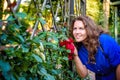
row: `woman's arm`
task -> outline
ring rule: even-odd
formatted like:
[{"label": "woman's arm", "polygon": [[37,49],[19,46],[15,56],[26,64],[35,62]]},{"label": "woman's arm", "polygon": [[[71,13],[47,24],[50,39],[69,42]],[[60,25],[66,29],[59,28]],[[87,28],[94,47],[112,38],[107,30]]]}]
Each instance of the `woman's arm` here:
[{"label": "woman's arm", "polygon": [[76,70],[80,77],[84,78],[88,75],[88,71],[85,65],[83,65],[79,57],[78,58],[78,53],[76,48],[75,47],[74,54],[74,60],[76,68]]},{"label": "woman's arm", "polygon": [[88,75],[88,71],[86,67],[84,66],[86,65],[83,65],[78,56],[74,56],[74,60],[76,68],[76,70],[80,77],[84,78]]},{"label": "woman's arm", "polygon": [[116,74],[117,80],[120,80],[120,63],[117,67],[116,72]]}]

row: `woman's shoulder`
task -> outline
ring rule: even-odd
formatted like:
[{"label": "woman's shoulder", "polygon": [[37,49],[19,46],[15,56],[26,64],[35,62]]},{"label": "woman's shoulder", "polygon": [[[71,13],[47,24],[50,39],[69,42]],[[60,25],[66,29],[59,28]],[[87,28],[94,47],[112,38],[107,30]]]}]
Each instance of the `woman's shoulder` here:
[{"label": "woman's shoulder", "polygon": [[[116,40],[111,36],[108,34],[102,34],[99,36],[100,44],[103,50],[105,55],[109,58],[110,62],[111,65],[114,66],[118,66],[116,65],[120,64],[120,47]],[[117,59],[116,60],[116,58],[117,58]]]},{"label": "woman's shoulder", "polygon": [[104,33],[99,36],[99,41],[102,46],[108,47],[112,46],[113,47],[114,46],[119,47],[120,50],[120,47],[116,40],[110,35],[108,34],[104,34]]},{"label": "woman's shoulder", "polygon": [[103,33],[102,34],[101,33],[99,37],[102,38],[107,38],[111,37],[109,34]]},{"label": "woman's shoulder", "polygon": [[103,42],[103,41],[108,42],[112,40],[113,42],[114,40],[114,39],[111,35],[103,33],[101,35],[100,33],[99,40]]},{"label": "woman's shoulder", "polygon": [[103,35],[102,33],[99,37],[99,41],[101,45],[108,47],[112,45],[118,45],[116,41],[111,35],[103,33]]}]

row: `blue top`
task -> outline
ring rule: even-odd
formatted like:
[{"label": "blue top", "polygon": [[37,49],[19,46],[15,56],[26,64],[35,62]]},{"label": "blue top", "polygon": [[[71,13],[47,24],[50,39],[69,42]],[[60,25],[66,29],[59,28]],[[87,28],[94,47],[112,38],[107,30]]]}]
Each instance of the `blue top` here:
[{"label": "blue top", "polygon": [[101,47],[102,48],[98,47],[98,50],[95,56],[96,62],[95,64],[89,63],[88,62],[88,52],[84,45],[81,46],[78,50],[78,54],[83,64],[86,65],[87,68],[96,73],[96,80],[115,80],[115,70],[118,64],[120,64],[120,47],[117,43],[110,35],[106,34],[101,34],[99,37],[99,39],[100,43]]}]

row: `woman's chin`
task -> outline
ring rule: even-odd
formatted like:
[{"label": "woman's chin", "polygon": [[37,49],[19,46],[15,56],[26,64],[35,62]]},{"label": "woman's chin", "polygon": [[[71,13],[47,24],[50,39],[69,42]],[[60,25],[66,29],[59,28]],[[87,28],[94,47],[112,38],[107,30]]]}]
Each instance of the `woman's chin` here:
[{"label": "woman's chin", "polygon": [[76,42],[81,42],[81,40],[76,39]]}]

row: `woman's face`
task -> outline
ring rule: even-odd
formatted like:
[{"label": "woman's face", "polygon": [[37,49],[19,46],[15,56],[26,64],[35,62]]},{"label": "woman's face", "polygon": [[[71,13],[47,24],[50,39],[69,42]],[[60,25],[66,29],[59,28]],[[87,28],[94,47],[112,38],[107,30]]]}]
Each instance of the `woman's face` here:
[{"label": "woman's face", "polygon": [[82,21],[78,20],[77,19],[74,23],[73,28],[73,35],[76,41],[77,42],[81,42],[85,40],[87,36],[86,30],[84,25]]}]

